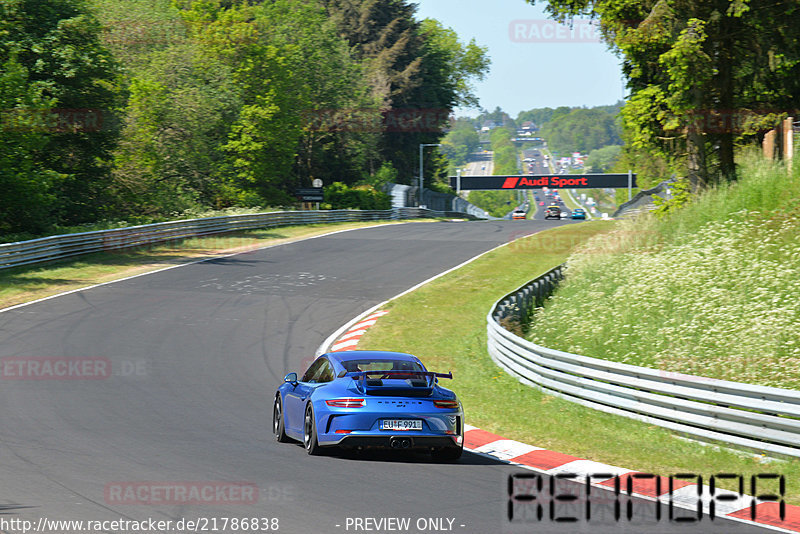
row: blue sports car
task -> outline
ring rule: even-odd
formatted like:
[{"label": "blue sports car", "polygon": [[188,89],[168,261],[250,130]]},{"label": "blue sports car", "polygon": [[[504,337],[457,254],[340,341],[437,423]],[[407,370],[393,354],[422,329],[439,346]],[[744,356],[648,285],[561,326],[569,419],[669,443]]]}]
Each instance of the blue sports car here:
[{"label": "blue sports car", "polygon": [[294,439],[302,442],[309,455],[320,454],[322,447],[412,449],[429,452],[436,460],[456,460],[461,456],[463,448],[464,413],[460,402],[454,393],[438,384],[439,378],[452,378],[452,374],[428,372],[419,359],[410,354],[380,351],[343,351],[320,355],[300,378],[294,372],[287,374],[275,395],[273,414],[273,431],[277,441],[284,442]]}]

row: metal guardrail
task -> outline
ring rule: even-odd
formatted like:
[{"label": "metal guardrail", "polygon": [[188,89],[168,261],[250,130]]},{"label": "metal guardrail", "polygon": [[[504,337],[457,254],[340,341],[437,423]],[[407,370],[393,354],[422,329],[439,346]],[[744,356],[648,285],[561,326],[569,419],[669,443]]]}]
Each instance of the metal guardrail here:
[{"label": "metal guardrail", "polygon": [[492,219],[492,217],[484,210],[453,194],[436,192],[428,189],[423,190],[422,200],[420,201],[418,197],[419,188],[414,186],[389,183],[384,186],[383,190],[392,197],[392,207],[398,207],[409,206],[421,204],[429,209],[438,210],[445,210],[454,212],[465,213],[479,219]]},{"label": "metal guardrail", "polygon": [[475,217],[465,213],[436,211],[417,208],[398,208],[390,210],[361,210],[291,211],[215,217],[166,222],[116,229],[53,236],[14,243],[0,244],[0,269],[28,265],[62,259],[84,254],[135,247],[227,232],[294,225],[374,220],[393,220],[426,217]]},{"label": "metal guardrail", "polygon": [[542,291],[551,291],[561,276],[560,266],[497,301],[487,316],[488,349],[492,358],[500,367],[523,383],[538,388],[544,392],[599,410],[636,419],[660,426],[697,439],[741,447],[778,456],[800,457],[800,391],[753,385],[665,371],[577,355],[537,345],[502,327],[521,320],[545,299]]},{"label": "metal guardrail", "polygon": [[661,196],[667,192],[670,185],[677,180],[673,178],[660,183],[651,189],[639,191],[632,199],[620,205],[616,211],[612,215],[613,218],[633,216],[650,211],[655,208],[655,204],[652,199],[653,196]]}]

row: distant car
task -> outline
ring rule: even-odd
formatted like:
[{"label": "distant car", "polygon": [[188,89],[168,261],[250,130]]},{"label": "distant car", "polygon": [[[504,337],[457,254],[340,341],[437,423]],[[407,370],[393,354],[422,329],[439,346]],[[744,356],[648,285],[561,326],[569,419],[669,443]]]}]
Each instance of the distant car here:
[{"label": "distant car", "polygon": [[580,208],[577,208],[572,211],[572,216],[571,214],[572,219],[586,219],[586,213],[584,209]]},{"label": "distant car", "polygon": [[512,219],[515,220],[523,220],[527,218],[527,215],[525,211],[517,210],[512,213]]},{"label": "distant car", "polygon": [[561,209],[557,206],[547,206],[545,213],[545,219],[552,219],[550,218],[561,219]]},{"label": "distant car", "polygon": [[563,218],[568,218],[571,216],[570,212],[566,211],[561,211],[560,217]]},{"label": "distant car", "polygon": [[461,403],[453,392],[439,385],[439,378],[452,379],[452,374],[429,372],[417,357],[404,353],[380,351],[342,351],[320,355],[300,378],[295,372],[287,374],[275,394],[273,408],[273,433],[278,442],[301,441],[309,455],[319,455],[324,447],[356,448],[413,449],[430,452],[434,459],[446,461],[459,459],[463,451],[464,413]]}]

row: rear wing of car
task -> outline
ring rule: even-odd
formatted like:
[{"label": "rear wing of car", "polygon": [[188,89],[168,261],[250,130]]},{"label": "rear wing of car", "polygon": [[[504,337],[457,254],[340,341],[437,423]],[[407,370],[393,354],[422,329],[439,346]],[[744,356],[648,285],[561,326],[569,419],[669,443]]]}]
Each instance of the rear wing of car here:
[{"label": "rear wing of car", "polygon": [[[365,394],[380,395],[427,395],[431,393],[437,378],[443,378],[452,379],[452,372],[440,373],[425,371],[401,370],[368,371],[348,372],[346,376],[352,377],[358,389]],[[383,380],[391,380],[387,383]]]}]

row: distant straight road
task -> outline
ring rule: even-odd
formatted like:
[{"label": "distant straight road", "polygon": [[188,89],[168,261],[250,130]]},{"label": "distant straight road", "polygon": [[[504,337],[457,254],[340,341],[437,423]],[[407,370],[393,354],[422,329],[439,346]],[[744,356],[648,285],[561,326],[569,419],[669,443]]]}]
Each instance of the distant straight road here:
[{"label": "distant straight road", "polygon": [[465,175],[472,176],[489,176],[493,174],[494,169],[493,152],[481,153],[476,153],[469,155],[473,158],[477,158],[467,163]]},{"label": "distant straight road", "polygon": [[[620,523],[563,525],[547,522],[520,531],[505,523],[507,476],[518,469],[469,453],[456,464],[435,464],[424,456],[396,457],[392,455],[308,457],[300,444],[277,444],[270,429],[272,398],[286,371],[300,371],[309,363],[318,345],[333,331],[360,312],[474,256],[514,238],[567,222],[498,221],[494,222],[402,224],[351,231],[181,267],[74,293],[0,313],[0,360],[9,367],[0,384],[0,520],[172,520],[171,533],[180,519],[200,521],[198,531],[242,532],[221,522],[227,518],[263,518],[273,531],[293,534],[354,532],[345,527],[356,518],[422,518],[453,519],[451,531],[465,533],[523,532],[642,532],[642,525]],[[76,379],[54,379],[42,370],[59,362],[93,366]],[[714,532],[751,532],[752,528],[717,520]],[[676,532],[667,522],[646,527],[649,533]],[[99,531],[132,532],[131,528],[107,524]],[[80,529],[49,526],[44,532],[72,532]]]}]

